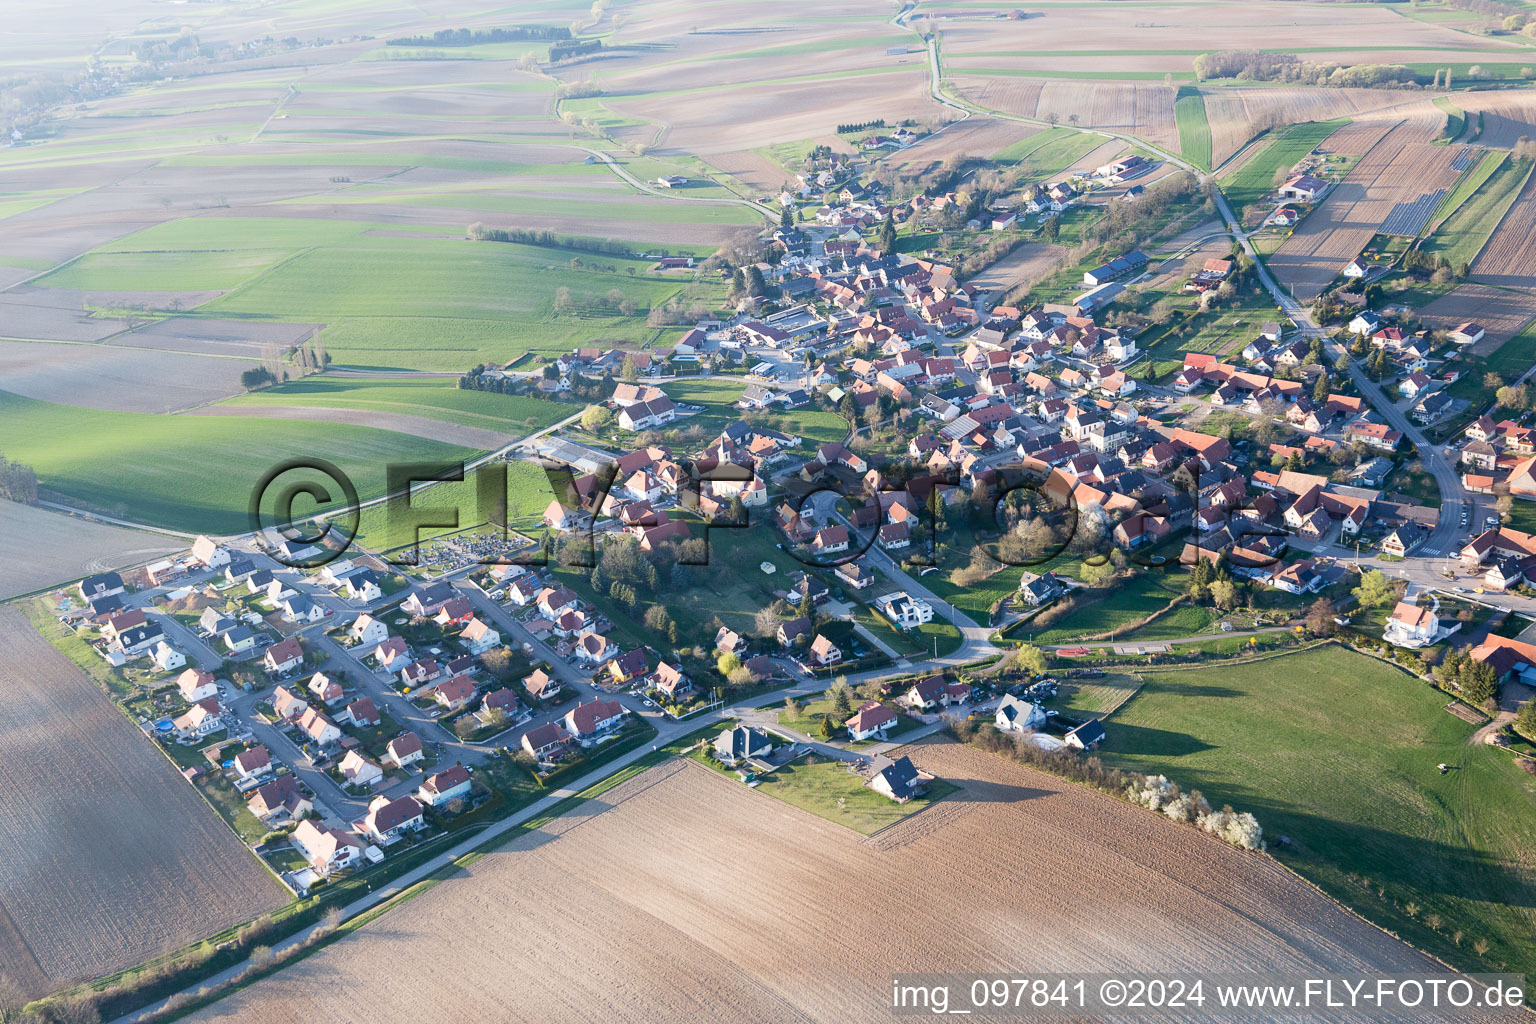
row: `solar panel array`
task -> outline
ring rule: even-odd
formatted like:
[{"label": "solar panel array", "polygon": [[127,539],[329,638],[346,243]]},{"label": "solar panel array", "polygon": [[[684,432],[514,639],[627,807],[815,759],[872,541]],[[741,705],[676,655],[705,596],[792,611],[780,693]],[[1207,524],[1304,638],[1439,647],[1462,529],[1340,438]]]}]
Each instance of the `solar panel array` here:
[{"label": "solar panel array", "polygon": [[1384,221],[1380,229],[1380,233],[1398,236],[1417,237],[1424,229],[1446,193],[1446,189],[1442,188],[1430,193],[1424,194],[1414,201],[1396,204]]}]

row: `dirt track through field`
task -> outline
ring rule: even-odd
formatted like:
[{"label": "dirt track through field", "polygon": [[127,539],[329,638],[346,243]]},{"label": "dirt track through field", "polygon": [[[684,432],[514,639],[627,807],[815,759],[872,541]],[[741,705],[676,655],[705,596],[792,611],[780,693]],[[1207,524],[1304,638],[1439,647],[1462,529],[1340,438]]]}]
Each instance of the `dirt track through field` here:
[{"label": "dirt track through field", "polygon": [[347,424],[393,431],[450,444],[490,451],[500,448],[521,435],[516,433],[503,434],[498,432],[420,416],[360,409],[333,408],[313,406],[215,405],[189,411],[186,415],[255,417],[294,420],[307,420]]},{"label": "dirt track through field", "polygon": [[891,976],[902,972],[1185,971],[1432,971],[1439,965],[1337,907],[1267,857],[1238,850],[1142,809],[949,741],[932,740],[907,748],[916,762],[962,789],[870,839],[753,791],[692,762],[672,762],[634,778],[539,831],[525,835],[330,948],[201,1012],[196,1019],[303,1024],[316,1020],[401,1020],[428,1004],[457,1021],[555,1020],[692,1021],[711,1019],[844,1022],[888,1019]]},{"label": "dirt track through field", "polygon": [[63,982],[99,976],[220,930],[282,903],[286,894],[175,769],[80,670],[41,637],[16,606],[0,607],[0,649],[6,652],[6,672],[0,676],[0,779],[5,827],[0,829],[0,903],[19,940],[0,941],[0,970],[17,978],[34,995]]}]

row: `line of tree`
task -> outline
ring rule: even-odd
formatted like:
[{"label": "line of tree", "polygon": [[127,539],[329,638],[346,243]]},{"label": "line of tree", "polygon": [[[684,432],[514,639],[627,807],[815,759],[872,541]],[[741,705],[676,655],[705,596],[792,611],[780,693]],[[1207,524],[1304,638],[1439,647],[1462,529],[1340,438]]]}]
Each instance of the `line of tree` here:
[{"label": "line of tree", "polygon": [[837,124],[836,129],[837,134],[850,134],[875,128],[886,128],[886,122],[883,118],[859,123]]},{"label": "line of tree", "polygon": [[391,46],[413,46],[462,47],[487,43],[496,43],[533,40],[567,40],[571,38],[569,27],[548,25],[525,25],[502,28],[472,30],[464,28],[439,30],[431,36],[421,35],[391,39],[386,42]]},{"label": "line of tree", "polygon": [[486,375],[484,366],[477,366],[459,378],[457,384],[458,389],[473,390],[501,394],[515,394],[520,388],[521,382],[518,378]]},{"label": "line of tree", "polygon": [[25,464],[8,460],[0,452],[0,497],[10,501],[26,504],[34,504],[38,499],[38,488],[36,475],[33,469]]},{"label": "line of tree", "polygon": [[550,231],[513,228],[494,228],[476,222],[468,226],[468,234],[476,240],[524,244],[612,255],[627,256],[635,255],[628,244],[616,240],[557,235]]},{"label": "line of tree", "polygon": [[1273,53],[1256,50],[1228,50],[1199,54],[1192,62],[1198,80],[1224,79],[1281,82],[1332,87],[1405,87],[1419,84],[1420,75],[1410,67],[1394,64],[1366,64],[1347,66],[1306,62],[1293,54]]},{"label": "line of tree", "polygon": [[603,47],[602,41],[597,39],[586,39],[553,43],[549,51],[549,60],[553,62],[597,52]]},{"label": "line of tree", "polygon": [[619,289],[613,288],[602,294],[573,292],[568,286],[560,286],[555,289],[553,300],[553,310],[556,315],[573,315],[581,317],[633,316],[637,311],[637,305]]}]

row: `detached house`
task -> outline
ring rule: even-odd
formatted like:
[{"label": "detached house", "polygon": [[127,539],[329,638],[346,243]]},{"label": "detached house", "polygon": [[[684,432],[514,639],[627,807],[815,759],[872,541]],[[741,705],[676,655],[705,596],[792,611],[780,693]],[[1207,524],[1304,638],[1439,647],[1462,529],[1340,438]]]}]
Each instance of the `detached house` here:
[{"label": "detached house", "polygon": [[355,866],[364,859],[364,845],[355,837],[338,829],[319,824],[307,819],[302,821],[290,836],[290,843],[305,859],[315,872],[324,877]]},{"label": "detached house", "polygon": [[263,658],[263,663],[266,673],[270,676],[281,676],[296,670],[303,664],[303,649],[297,637],[290,637],[267,648]]},{"label": "detached house", "polygon": [[384,845],[390,845],[408,833],[418,831],[426,827],[422,805],[412,797],[406,796],[392,800],[384,796],[377,796],[370,802],[368,814],[358,825],[358,831],[375,842]]},{"label": "detached house", "polygon": [[428,807],[438,808],[456,799],[466,798],[470,793],[472,786],[472,780],[468,771],[464,766],[457,764],[424,780],[417,792],[418,799]]},{"label": "detached house", "polygon": [[185,670],[177,679],[177,687],[182,698],[189,703],[197,703],[217,695],[217,687],[214,676],[210,673],[193,668]]},{"label": "detached house", "polygon": [[856,742],[872,738],[884,739],[890,728],[896,724],[899,716],[878,701],[868,701],[863,705],[844,723],[848,730],[850,738]]},{"label": "detached house", "polygon": [[423,760],[425,755],[420,739],[412,732],[404,732],[386,745],[385,762],[402,769]]},{"label": "detached house", "polygon": [[479,618],[472,618],[460,635],[466,649],[473,654],[481,654],[501,644],[501,638],[499,632]]},{"label": "detached house", "polygon": [[348,626],[348,635],[353,639],[355,643],[365,648],[374,647],[388,639],[388,631],[385,623],[369,614],[363,613]]},{"label": "detached house", "polygon": [[619,728],[627,711],[616,701],[594,698],[591,702],[580,703],[565,715],[563,722],[566,732],[584,746],[592,745]]}]

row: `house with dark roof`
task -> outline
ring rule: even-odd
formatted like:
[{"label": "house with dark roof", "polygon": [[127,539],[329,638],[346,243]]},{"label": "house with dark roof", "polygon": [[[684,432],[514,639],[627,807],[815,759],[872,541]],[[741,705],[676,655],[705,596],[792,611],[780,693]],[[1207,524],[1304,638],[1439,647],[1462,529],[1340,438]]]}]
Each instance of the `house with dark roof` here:
[{"label": "house with dark roof", "polygon": [[1069,731],[1063,739],[1066,745],[1075,749],[1083,750],[1094,749],[1106,739],[1106,732],[1100,720],[1095,719],[1084,723]]},{"label": "house with dark roof", "polygon": [[520,744],[525,752],[543,764],[555,763],[565,751],[569,736],[552,722],[538,726],[524,734]]},{"label": "house with dark roof", "polygon": [[741,725],[726,729],[718,736],[714,744],[715,755],[719,760],[732,764],[754,757],[767,757],[775,748],[775,742],[762,730]]},{"label": "house with dark roof", "polygon": [[904,803],[924,793],[933,777],[918,770],[906,755],[880,769],[869,779],[868,787],[898,803]]}]

